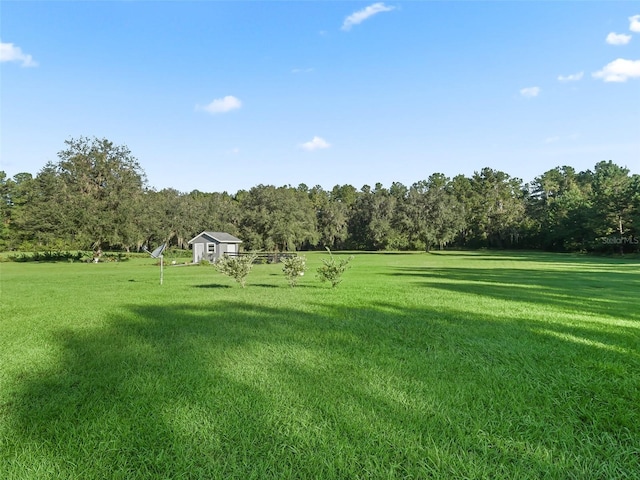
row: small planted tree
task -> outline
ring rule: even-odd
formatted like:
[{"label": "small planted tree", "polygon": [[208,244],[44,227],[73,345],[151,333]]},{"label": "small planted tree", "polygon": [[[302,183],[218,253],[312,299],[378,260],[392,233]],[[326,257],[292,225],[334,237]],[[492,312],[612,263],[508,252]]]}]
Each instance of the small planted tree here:
[{"label": "small planted tree", "polygon": [[257,257],[255,253],[239,256],[225,256],[221,258],[214,264],[217,271],[233,278],[244,288],[246,282],[246,278],[250,272]]},{"label": "small planted tree", "polygon": [[288,279],[291,287],[295,287],[300,276],[304,275],[306,268],[306,256],[293,256],[291,257],[283,258],[282,262],[283,264],[283,271],[285,275]]},{"label": "small planted tree", "polygon": [[349,268],[349,264],[354,257],[352,255],[347,258],[336,259],[332,254],[329,248],[327,246],[326,248],[330,256],[329,259],[322,259],[323,265],[317,269],[317,275],[322,282],[329,281],[333,289],[342,281],[342,274]]}]

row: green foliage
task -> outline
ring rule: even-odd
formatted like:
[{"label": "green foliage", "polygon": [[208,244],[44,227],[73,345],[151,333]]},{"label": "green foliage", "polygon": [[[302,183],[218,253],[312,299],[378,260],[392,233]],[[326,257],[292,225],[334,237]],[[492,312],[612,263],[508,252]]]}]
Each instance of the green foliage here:
[{"label": "green foliage", "polygon": [[138,251],[142,245],[164,243],[188,250],[188,240],[203,230],[223,231],[242,238],[245,249],[278,252],[321,249],[394,250],[421,250],[449,246],[467,248],[532,248],[563,251],[638,252],[640,247],[635,243],[615,247],[601,243],[600,238],[613,235],[640,238],[640,176],[610,161],[599,162],[592,171],[577,172],[569,166],[553,168],[528,184],[501,171],[484,168],[469,177],[458,175],[451,179],[438,172],[408,187],[394,181],[389,189],[379,183],[358,189],[348,184],[324,191],[322,187],[261,185],[234,193],[181,192],[172,188],[157,191],[146,187],[145,174],[126,146],[118,146],[105,139],[82,138],[65,142],[66,148],[58,154],[58,162],[48,162],[36,176],[22,172],[10,178],[0,170],[0,251],[54,251],[92,249]]},{"label": "green foliage", "polygon": [[67,251],[58,251],[46,250],[48,251],[25,252],[8,255],[8,260],[15,262],[39,262],[80,261],[88,255],[91,255],[86,252],[80,251],[73,252]]},{"label": "green foliage", "polygon": [[235,256],[225,256],[219,259],[214,265],[217,271],[231,277],[239,283],[243,288],[245,287],[246,279],[250,272],[257,257],[255,253],[246,254]]},{"label": "green foliage", "polygon": [[465,245],[476,247],[512,248],[518,246],[523,228],[526,204],[525,188],[520,179],[510,177],[507,173],[489,168],[483,168],[480,172],[476,172],[469,180],[463,177],[455,179],[454,191],[463,205],[466,218],[463,225],[469,238]]},{"label": "green foliage", "polygon": [[298,256],[282,257],[283,271],[289,282],[291,287],[295,287],[300,276],[304,275],[306,268],[306,257],[302,255]]},{"label": "green foliage", "polygon": [[395,221],[398,229],[405,234],[410,248],[420,249],[428,251],[434,246],[439,246],[441,250],[445,245],[453,241],[464,227],[464,208],[450,188],[451,184],[450,180],[442,174],[435,174],[430,176],[428,180],[413,184],[404,195],[404,199],[397,210]]},{"label": "green foliage", "polygon": [[335,288],[342,280],[343,273],[349,268],[349,264],[354,257],[352,255],[347,258],[336,259],[333,255],[328,247],[326,249],[329,254],[329,258],[322,259],[322,266],[317,268],[317,277],[323,282],[327,281],[331,283],[332,288]]},{"label": "green foliage", "polygon": [[78,261],[86,263],[93,262],[97,263],[96,258],[101,262],[119,262],[129,260],[129,255],[122,252],[106,252],[99,255],[98,257],[95,253],[86,251],[63,251],[45,250],[47,251],[21,252],[8,255],[8,260],[21,263],[28,262],[57,262],[66,261],[71,263]]},{"label": "green foliage", "polygon": [[306,242],[314,244],[318,239],[316,213],[308,194],[305,190],[288,187],[279,187],[259,185],[246,192],[238,195],[239,203],[243,212],[241,237],[245,240],[245,244],[248,248],[272,251],[294,251]]},{"label": "green foliage", "polygon": [[539,243],[534,246],[552,250],[569,251],[631,252],[639,250],[637,244],[615,245],[603,243],[601,238],[611,236],[637,238],[640,233],[638,226],[640,184],[638,175],[631,175],[628,169],[616,165],[611,161],[603,161],[596,164],[594,171],[577,172],[571,167],[555,168],[536,178],[533,184],[527,212]]},{"label": "green foliage", "polygon": [[3,223],[9,225],[11,231],[2,233],[5,242],[16,247],[24,240],[35,241],[35,247],[56,248],[56,244],[65,244],[69,248],[99,248],[105,246],[128,248],[134,245],[140,235],[139,224],[140,201],[146,182],[144,173],[136,160],[126,146],[118,146],[105,139],[79,137],[65,142],[66,148],[58,153],[58,163],[48,162],[35,178],[25,173],[16,175],[12,181],[3,180],[0,174],[0,189],[1,203],[11,208],[0,208]]}]

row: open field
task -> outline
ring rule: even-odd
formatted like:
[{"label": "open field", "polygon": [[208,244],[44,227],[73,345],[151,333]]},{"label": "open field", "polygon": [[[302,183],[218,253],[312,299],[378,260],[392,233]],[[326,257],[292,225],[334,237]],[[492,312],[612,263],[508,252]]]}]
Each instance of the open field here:
[{"label": "open field", "polygon": [[245,290],[210,267],[167,267],[160,287],[158,266],[148,258],[119,263],[1,264],[0,371],[0,479],[272,478],[595,478],[637,478],[640,474],[640,262],[636,259],[524,253],[453,252],[440,254],[357,254],[341,285],[332,290],[313,276],[323,254],[308,254],[309,270],[295,289],[289,287],[279,265],[256,265]]}]

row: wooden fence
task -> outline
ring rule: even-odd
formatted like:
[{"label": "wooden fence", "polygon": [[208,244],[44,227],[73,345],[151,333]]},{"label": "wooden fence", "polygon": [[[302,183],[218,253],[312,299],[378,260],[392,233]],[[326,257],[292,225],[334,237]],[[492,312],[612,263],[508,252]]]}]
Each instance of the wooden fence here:
[{"label": "wooden fence", "polygon": [[[271,253],[255,253],[257,259],[253,262],[259,264],[270,263],[279,263],[282,259],[296,257],[298,253],[286,252],[275,252]],[[237,252],[233,253],[224,253],[225,256],[235,257],[252,255],[253,254],[244,252],[242,253]]]}]

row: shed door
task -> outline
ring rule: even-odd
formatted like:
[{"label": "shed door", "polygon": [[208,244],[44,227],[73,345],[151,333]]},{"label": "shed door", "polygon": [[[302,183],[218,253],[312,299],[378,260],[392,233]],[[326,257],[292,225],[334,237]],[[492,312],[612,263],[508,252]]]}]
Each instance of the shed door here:
[{"label": "shed door", "polygon": [[236,244],[227,244],[227,253],[236,253],[237,251]]},{"label": "shed door", "polygon": [[194,243],[193,246],[193,250],[194,252],[193,257],[193,261],[194,263],[198,263],[202,260],[204,252],[204,244],[202,243]]}]

